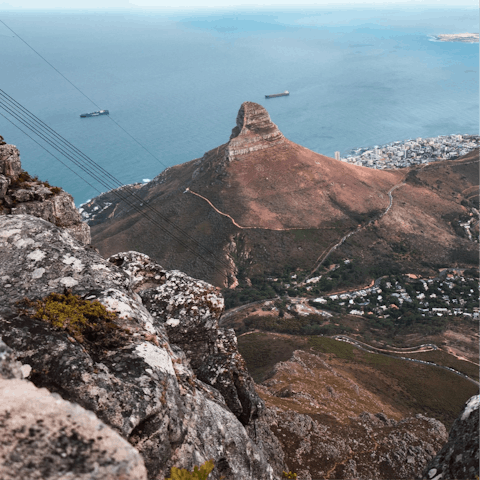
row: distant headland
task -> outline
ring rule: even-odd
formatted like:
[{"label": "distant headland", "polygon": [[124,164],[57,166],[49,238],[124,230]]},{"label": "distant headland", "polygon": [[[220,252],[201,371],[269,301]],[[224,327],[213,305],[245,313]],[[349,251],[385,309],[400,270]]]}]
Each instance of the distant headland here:
[{"label": "distant headland", "polygon": [[479,41],[479,33],[462,33],[458,34],[448,34],[432,35],[432,37],[435,41],[450,42],[476,43],[480,42]]}]

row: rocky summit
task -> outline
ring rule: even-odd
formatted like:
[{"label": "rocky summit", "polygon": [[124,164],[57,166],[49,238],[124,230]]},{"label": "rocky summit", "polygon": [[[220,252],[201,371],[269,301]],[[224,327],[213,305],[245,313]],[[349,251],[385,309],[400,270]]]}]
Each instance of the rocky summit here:
[{"label": "rocky summit", "polygon": [[276,125],[272,122],[268,113],[264,108],[257,104],[252,102],[244,102],[239,110],[236,121],[236,125],[232,131],[226,152],[227,159],[231,161],[243,155],[284,143],[285,138]]}]

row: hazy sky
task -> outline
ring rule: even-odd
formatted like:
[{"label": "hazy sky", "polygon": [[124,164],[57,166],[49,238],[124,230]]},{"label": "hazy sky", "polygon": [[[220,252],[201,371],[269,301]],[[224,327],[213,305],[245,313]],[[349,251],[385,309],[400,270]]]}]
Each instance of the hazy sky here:
[{"label": "hazy sky", "polygon": [[257,6],[261,7],[276,6],[290,6],[298,7],[302,6],[349,5],[355,7],[359,7],[371,4],[388,6],[403,5],[414,5],[418,7],[427,6],[447,7],[452,6],[463,6],[478,7],[477,0],[296,0],[178,0],[0,0],[0,15],[2,10],[15,9],[73,9],[108,8],[114,9],[152,7],[174,8],[183,7],[208,7],[212,8],[225,7],[244,7]]}]

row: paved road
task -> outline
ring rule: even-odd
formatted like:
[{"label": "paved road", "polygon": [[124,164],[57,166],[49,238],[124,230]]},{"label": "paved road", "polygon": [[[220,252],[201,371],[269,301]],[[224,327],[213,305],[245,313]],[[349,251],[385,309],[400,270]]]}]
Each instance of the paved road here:
[{"label": "paved road", "polygon": [[[410,347],[419,349],[415,351],[402,351],[387,350],[386,352],[380,351],[377,347],[373,347],[360,341],[356,340],[344,335],[337,335],[330,337],[339,341],[343,341],[351,344],[362,350],[370,353],[374,353],[420,364],[428,365],[444,369],[464,378],[480,387],[480,383],[460,372],[452,368],[437,364],[433,362],[425,361],[396,355],[393,353],[417,353],[436,350],[439,348],[433,344],[425,344],[418,347]],[[420,349],[423,347],[431,347],[428,349]]]}]

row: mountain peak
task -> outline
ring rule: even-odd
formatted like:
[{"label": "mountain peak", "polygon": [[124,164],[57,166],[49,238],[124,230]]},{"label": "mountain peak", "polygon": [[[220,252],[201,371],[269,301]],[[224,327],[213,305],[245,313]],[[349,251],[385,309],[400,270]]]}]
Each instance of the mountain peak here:
[{"label": "mountain peak", "polygon": [[237,115],[236,121],[236,125],[232,130],[227,150],[227,159],[233,160],[242,155],[255,151],[262,150],[285,142],[285,138],[276,125],[272,122],[268,113],[264,107],[254,102],[244,102],[241,106]]}]

